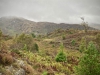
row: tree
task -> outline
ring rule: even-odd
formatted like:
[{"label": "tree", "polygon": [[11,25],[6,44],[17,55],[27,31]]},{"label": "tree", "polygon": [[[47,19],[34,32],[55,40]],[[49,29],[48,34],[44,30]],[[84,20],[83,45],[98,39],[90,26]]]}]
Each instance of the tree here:
[{"label": "tree", "polygon": [[100,34],[97,34],[96,37],[95,41],[99,47],[100,50]]},{"label": "tree", "polygon": [[71,41],[71,44],[74,46],[76,42],[74,39]]},{"label": "tree", "polygon": [[37,45],[35,42],[33,49],[37,51],[39,51],[38,43]]},{"label": "tree", "polygon": [[33,41],[33,40],[32,36],[24,34],[23,32],[22,34],[21,34],[17,37],[16,42],[19,43],[26,44],[27,45],[32,43]]},{"label": "tree", "polygon": [[63,51],[64,46],[63,45],[62,43],[60,46],[60,52],[56,55],[55,60],[58,62],[65,62],[66,60],[66,55]]},{"label": "tree", "polygon": [[[27,49],[31,51],[33,44],[34,44],[32,36],[28,35],[28,34],[25,34],[23,33],[18,36],[14,39],[14,44],[12,45],[12,48],[14,46],[14,49],[17,49],[20,50],[24,48],[27,47]],[[15,45],[15,46],[14,45]]]},{"label": "tree", "polygon": [[86,49],[86,39],[84,38],[82,38],[79,48],[80,53],[81,52],[84,52]]},{"label": "tree", "polygon": [[84,54],[80,59],[79,65],[76,67],[76,72],[75,70],[76,75],[100,75],[100,54],[99,54],[97,49],[96,51],[96,48],[93,43],[94,42],[90,42],[87,48],[87,49]]},{"label": "tree", "polygon": [[84,17],[81,17],[82,21],[81,25],[85,27],[84,28],[85,33],[87,33],[88,29],[88,23],[84,21]]},{"label": "tree", "polygon": [[36,37],[34,33],[31,33],[32,37],[35,38]]}]

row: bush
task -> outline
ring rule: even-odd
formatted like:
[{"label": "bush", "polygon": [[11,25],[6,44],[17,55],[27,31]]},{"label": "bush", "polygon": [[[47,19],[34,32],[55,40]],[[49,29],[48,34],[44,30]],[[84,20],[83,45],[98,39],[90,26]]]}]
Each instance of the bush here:
[{"label": "bush", "polygon": [[23,48],[23,50],[28,50],[28,48],[26,44],[25,44]]},{"label": "bush", "polygon": [[6,71],[6,70],[1,64],[0,66],[0,73],[5,73]]},{"label": "bush", "polygon": [[65,62],[66,60],[66,56],[64,52],[63,53],[63,49],[64,47],[62,43],[60,47],[61,51],[56,55],[55,60],[58,62]]},{"label": "bush", "polygon": [[100,48],[100,34],[97,34],[96,37],[95,41]]},{"label": "bush", "polygon": [[66,60],[66,54],[65,56],[64,51],[63,53],[62,51],[58,53],[55,59],[57,62],[65,62]]},{"label": "bush", "polygon": [[46,71],[44,71],[42,75],[48,75],[48,72]]},{"label": "bush", "polygon": [[62,40],[65,40],[66,38],[64,34],[62,37]]},{"label": "bush", "polygon": [[79,48],[80,53],[81,52],[84,52],[86,49],[86,39],[84,38],[82,38]]},{"label": "bush", "polygon": [[23,33],[17,37],[16,41],[17,43],[28,44],[26,45],[31,44],[32,40],[33,40],[31,36],[30,35],[26,35]]},{"label": "bush", "polygon": [[75,45],[76,41],[74,40],[72,40],[71,43],[73,46]]},{"label": "bush", "polygon": [[5,65],[9,65],[13,63],[13,57],[9,54],[5,52],[7,51],[0,51],[0,63]]},{"label": "bush", "polygon": [[35,43],[33,46],[33,50],[38,51],[39,51],[39,48],[37,44]]},{"label": "bush", "polygon": [[35,38],[36,37],[34,33],[31,33],[32,37]]},{"label": "bush", "polygon": [[75,70],[76,75],[99,75],[100,73],[100,54],[99,54],[97,49],[96,51],[96,48],[93,43],[94,42],[90,42],[87,48],[87,49],[84,54],[80,59],[79,65],[76,67],[76,72]]},{"label": "bush", "polygon": [[2,38],[2,31],[0,29],[0,48],[1,50],[1,46]]},{"label": "bush", "polygon": [[34,70],[32,66],[27,64],[26,65],[22,67],[24,69],[26,73],[26,75],[33,75],[34,74]]},{"label": "bush", "polygon": [[0,29],[0,37],[2,37],[2,31]]},{"label": "bush", "polygon": [[28,35],[27,35],[23,33],[24,34],[21,34],[14,39],[14,43],[11,47],[11,49],[15,49],[20,50],[24,49],[25,50],[30,50],[31,51],[33,43],[34,44],[32,36]]}]

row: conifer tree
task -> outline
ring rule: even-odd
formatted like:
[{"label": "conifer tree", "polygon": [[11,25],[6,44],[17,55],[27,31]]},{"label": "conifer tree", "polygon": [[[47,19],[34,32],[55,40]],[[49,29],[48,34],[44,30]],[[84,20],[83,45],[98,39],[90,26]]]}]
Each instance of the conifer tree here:
[{"label": "conifer tree", "polygon": [[87,49],[84,54],[80,59],[79,65],[76,67],[76,72],[75,70],[76,75],[100,75],[100,54],[99,54],[97,49],[96,51],[96,48],[93,43],[94,42],[90,42],[87,48]]},{"label": "conifer tree", "polygon": [[96,37],[95,41],[99,47],[100,50],[100,34],[97,34]]},{"label": "conifer tree", "polygon": [[60,48],[60,52],[56,55],[55,60],[58,62],[64,62],[68,59],[66,59],[66,55],[63,50],[64,47],[62,43],[61,42]]},{"label": "conifer tree", "polygon": [[82,38],[79,48],[80,53],[81,52],[84,52],[86,49],[86,39],[84,38]]}]

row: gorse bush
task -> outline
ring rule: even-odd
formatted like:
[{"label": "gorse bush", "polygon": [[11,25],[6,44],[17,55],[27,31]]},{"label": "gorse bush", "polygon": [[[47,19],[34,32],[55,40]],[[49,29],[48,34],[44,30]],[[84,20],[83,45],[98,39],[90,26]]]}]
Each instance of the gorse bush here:
[{"label": "gorse bush", "polygon": [[59,53],[56,55],[55,60],[58,62],[65,62],[66,60],[66,55],[63,51],[64,46],[62,45],[64,44],[61,44],[60,49],[61,49]]},{"label": "gorse bush", "polygon": [[100,54],[99,54],[97,49],[96,51],[96,48],[93,43],[94,42],[90,42],[84,54],[80,59],[79,65],[76,67],[76,72],[75,70],[76,75],[100,75],[100,60],[99,62],[100,58]]}]

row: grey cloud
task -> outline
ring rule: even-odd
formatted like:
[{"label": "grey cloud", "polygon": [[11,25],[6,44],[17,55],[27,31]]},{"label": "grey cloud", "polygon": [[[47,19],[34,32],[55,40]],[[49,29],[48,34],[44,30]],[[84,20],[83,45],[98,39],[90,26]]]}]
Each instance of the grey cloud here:
[{"label": "grey cloud", "polygon": [[80,18],[81,16],[85,17],[85,20],[92,23],[93,22],[100,23],[100,4],[99,6],[100,0],[0,0],[0,17],[5,16],[17,16],[22,17],[33,20],[38,21],[46,21],[55,22],[60,23],[58,22],[74,23],[79,23],[81,22]]}]

